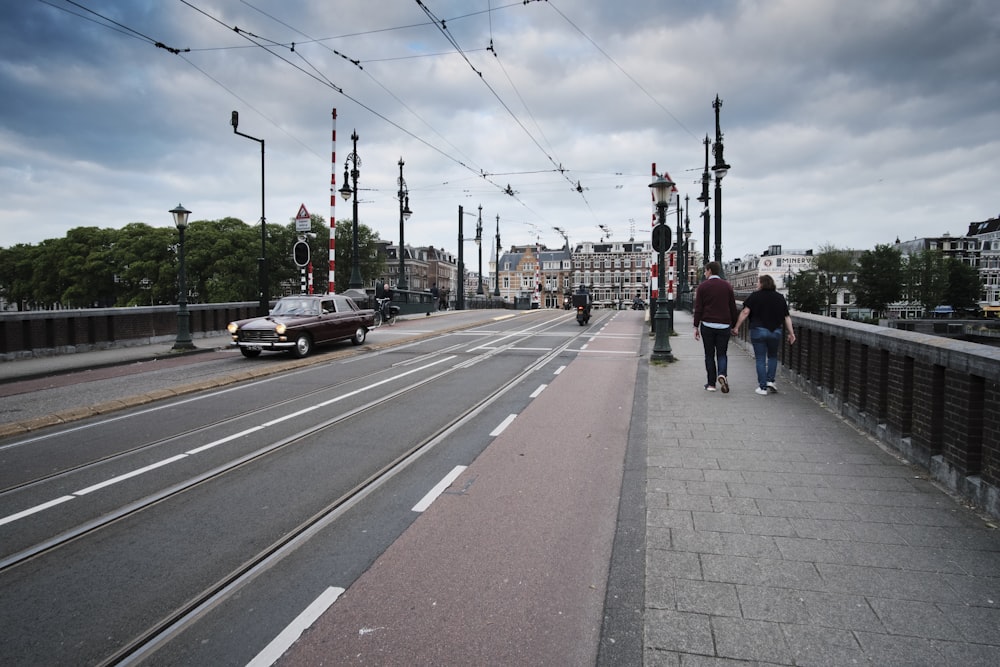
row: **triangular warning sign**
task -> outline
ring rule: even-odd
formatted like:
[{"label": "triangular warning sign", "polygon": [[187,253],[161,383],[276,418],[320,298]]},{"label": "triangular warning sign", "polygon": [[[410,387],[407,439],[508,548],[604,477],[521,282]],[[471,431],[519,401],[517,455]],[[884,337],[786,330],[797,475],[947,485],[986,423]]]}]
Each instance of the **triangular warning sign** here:
[{"label": "triangular warning sign", "polygon": [[298,213],[296,217],[298,219],[309,219],[310,216],[304,204],[301,204]]}]

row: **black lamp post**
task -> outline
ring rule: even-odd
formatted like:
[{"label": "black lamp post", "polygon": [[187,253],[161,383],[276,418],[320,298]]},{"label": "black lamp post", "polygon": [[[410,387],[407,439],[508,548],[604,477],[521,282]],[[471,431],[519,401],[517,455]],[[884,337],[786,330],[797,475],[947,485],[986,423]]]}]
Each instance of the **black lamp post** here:
[{"label": "black lamp post", "polygon": [[189,313],[187,309],[187,294],[184,249],[185,231],[188,224],[188,217],[191,212],[180,204],[169,212],[173,215],[174,222],[179,231],[179,247],[178,258],[179,262],[178,283],[179,288],[178,299],[178,313],[177,338],[171,350],[179,351],[195,349],[191,339],[189,323]]},{"label": "black lamp post", "polygon": [[399,232],[400,237],[399,254],[399,276],[397,282],[397,288],[401,290],[408,290],[407,280],[405,275],[404,228],[404,221],[409,219],[412,213],[408,204],[408,189],[405,181],[403,177],[403,170],[404,162],[401,157],[398,163],[400,171],[398,182],[399,186],[398,196],[400,205]]},{"label": "black lamp post", "polygon": [[[349,289],[363,289],[363,284],[359,264],[358,229],[358,188],[359,168],[361,161],[357,153],[357,143],[359,138],[355,129],[351,136],[353,144],[353,150],[345,160],[345,166],[344,185],[339,191],[345,202],[353,197],[353,205],[352,212],[353,216],[352,231],[352,263],[351,276],[348,284]],[[348,172],[347,165],[350,161],[353,167],[350,171],[350,178],[353,188],[348,184]]]},{"label": "black lamp post", "polygon": [[499,231],[499,214],[496,217],[496,259],[495,282],[495,286],[493,295],[496,297],[500,297],[499,282],[499,276],[501,252],[501,241]]},{"label": "black lamp post", "polygon": [[704,169],[701,182],[702,186],[702,192],[698,199],[703,205],[702,213],[703,221],[703,244],[702,265],[707,264],[710,256],[710,238],[709,185],[710,181],[709,162],[709,152],[710,140],[707,134],[704,141],[705,153]]},{"label": "black lamp post", "polygon": [[480,204],[479,209],[479,214],[477,220],[475,243],[476,243],[478,251],[478,271],[477,296],[484,296],[484,291],[482,277],[482,214],[481,216],[482,207]]},{"label": "black lamp post", "polygon": [[687,301],[686,296],[690,289],[690,276],[689,272],[690,264],[690,239],[691,235],[689,213],[689,197],[685,195],[685,225],[683,235],[684,240],[683,253],[684,258],[683,265],[683,272],[681,276],[681,291],[682,307],[684,307]]},{"label": "black lamp post", "polygon": [[672,191],[675,184],[661,175],[648,186],[652,189],[657,211],[657,224],[653,229],[652,237],[654,250],[658,252],[658,293],[654,318],[655,334],[654,343],[651,359],[655,361],[674,361],[669,341],[671,327],[665,281],[665,263],[664,256],[671,244],[671,229],[666,223],[666,209],[672,197]]},{"label": "black lamp post", "polygon": [[265,205],[265,143],[263,139],[256,138],[238,131],[238,112],[234,110],[231,115],[231,124],[235,134],[259,142],[261,147],[261,254],[258,260],[259,288],[259,300],[258,315],[262,317],[267,315],[269,311],[269,292],[266,262],[266,228]]},{"label": "black lamp post", "polygon": [[722,139],[724,135],[721,131],[719,118],[722,102],[718,95],[712,105],[715,111],[716,140],[712,150],[715,157],[715,163],[712,169],[715,176],[715,238],[714,259],[722,265],[722,226],[721,183],[731,166],[724,162],[723,152],[724,148]]}]

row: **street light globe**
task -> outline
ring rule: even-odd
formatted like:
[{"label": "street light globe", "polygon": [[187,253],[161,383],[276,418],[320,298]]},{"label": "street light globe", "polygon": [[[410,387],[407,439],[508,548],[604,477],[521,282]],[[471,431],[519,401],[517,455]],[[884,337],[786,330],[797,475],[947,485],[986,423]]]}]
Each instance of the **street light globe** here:
[{"label": "street light globe", "polygon": [[172,214],[176,227],[183,230],[188,226],[188,218],[191,212],[183,207],[180,203],[177,207],[169,211]]},{"label": "street light globe", "polygon": [[727,174],[730,167],[726,164],[713,167],[713,173],[714,171],[716,181],[721,182],[722,180]]},{"label": "street light globe", "polygon": [[657,179],[649,185],[653,192],[654,200],[657,205],[669,205],[672,198],[672,193],[675,183],[671,181],[663,176],[657,176]]},{"label": "street light globe", "polygon": [[344,178],[344,185],[339,190],[340,193],[344,200],[347,201],[352,197],[353,192],[348,182],[349,174],[345,167]]}]

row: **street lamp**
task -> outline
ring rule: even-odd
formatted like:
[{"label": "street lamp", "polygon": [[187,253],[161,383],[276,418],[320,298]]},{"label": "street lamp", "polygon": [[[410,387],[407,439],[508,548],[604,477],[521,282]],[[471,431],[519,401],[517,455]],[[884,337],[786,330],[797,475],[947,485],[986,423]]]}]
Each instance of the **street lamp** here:
[{"label": "street lamp", "polygon": [[[355,129],[351,136],[353,144],[353,150],[345,160],[344,185],[339,191],[345,202],[353,197],[352,250],[352,267],[350,280],[348,285],[349,289],[362,289],[363,285],[359,265],[358,232],[358,188],[359,168],[361,161],[357,153],[357,143],[359,138]],[[347,165],[350,161],[353,167],[350,172],[350,178],[353,185],[353,189],[348,183],[348,172]]]},{"label": "street lamp", "polygon": [[480,204],[479,209],[479,214],[477,220],[475,243],[476,243],[478,250],[478,273],[477,296],[483,296],[484,292],[482,278],[482,207]]},{"label": "street lamp", "polygon": [[265,143],[263,139],[256,138],[238,131],[238,112],[234,110],[231,115],[231,124],[235,134],[259,142],[261,147],[261,254],[258,260],[259,298],[258,315],[262,317],[267,315],[269,311],[268,278],[266,264],[266,228],[265,205]]},{"label": "street lamp", "polygon": [[714,259],[722,265],[722,224],[721,183],[731,166],[725,163],[723,155],[724,148],[722,139],[724,135],[721,131],[719,118],[722,101],[717,95],[713,104],[715,112],[716,134],[716,140],[712,150],[715,157],[715,163],[712,169],[715,176],[715,238]]},{"label": "street lamp", "polygon": [[179,288],[178,301],[178,313],[177,338],[171,350],[180,351],[196,349],[191,340],[189,321],[189,313],[187,309],[187,294],[184,251],[185,231],[188,224],[188,217],[191,212],[180,204],[175,208],[169,211],[173,216],[174,222],[179,231],[179,250],[178,255],[179,263],[178,284]]},{"label": "street lamp", "polygon": [[657,211],[657,225],[653,228],[652,239],[654,249],[658,254],[658,293],[654,318],[655,330],[654,344],[651,359],[655,361],[674,361],[669,341],[670,329],[671,328],[665,281],[665,264],[664,255],[671,244],[671,229],[666,223],[666,209],[672,198],[672,193],[675,183],[661,176],[648,186],[652,189]]},{"label": "street lamp", "polygon": [[408,189],[405,181],[403,177],[403,170],[404,162],[401,157],[398,163],[400,174],[398,180],[399,189],[398,196],[400,207],[399,230],[400,239],[399,252],[399,276],[397,280],[397,289],[404,290],[408,289],[405,273],[404,250],[404,221],[409,219],[412,214],[408,204]]},{"label": "street lamp", "polygon": [[702,190],[701,194],[697,200],[702,203],[703,231],[703,243],[702,264],[707,264],[710,256],[710,238],[709,185],[710,181],[709,162],[709,152],[710,140],[707,134],[704,140],[704,169],[701,180]]},{"label": "street lamp", "polygon": [[501,252],[501,241],[499,231],[499,213],[496,217],[496,258],[495,281],[495,286],[493,295],[496,297],[500,297],[499,282],[499,276]]},{"label": "street lamp", "polygon": [[686,297],[690,289],[690,276],[689,272],[690,266],[690,239],[691,235],[689,213],[689,197],[685,195],[685,217],[684,240],[684,259],[682,279],[682,291],[681,295],[684,300],[682,308],[687,301]]}]

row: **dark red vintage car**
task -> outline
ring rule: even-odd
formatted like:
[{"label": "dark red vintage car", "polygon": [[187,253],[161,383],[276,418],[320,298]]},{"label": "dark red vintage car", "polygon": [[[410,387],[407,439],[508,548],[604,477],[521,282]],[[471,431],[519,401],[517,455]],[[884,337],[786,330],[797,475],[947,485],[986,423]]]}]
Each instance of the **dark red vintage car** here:
[{"label": "dark red vintage car", "polygon": [[263,351],[289,351],[296,357],[305,357],[318,345],[349,339],[355,346],[364,343],[368,330],[374,326],[374,310],[362,309],[349,297],[337,294],[288,296],[278,300],[268,316],[231,322],[227,328],[233,337],[233,345],[238,347],[244,356],[250,358],[257,357]]}]

